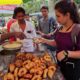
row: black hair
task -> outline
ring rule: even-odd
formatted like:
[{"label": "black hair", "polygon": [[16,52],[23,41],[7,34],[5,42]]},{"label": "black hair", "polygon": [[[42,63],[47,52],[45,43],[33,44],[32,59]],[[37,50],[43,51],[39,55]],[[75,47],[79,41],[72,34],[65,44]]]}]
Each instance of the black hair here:
[{"label": "black hair", "polygon": [[66,15],[66,13],[70,13],[70,17],[74,23],[80,23],[80,20],[77,8],[76,4],[74,2],[66,1],[68,0],[63,0],[59,2],[55,5],[55,10],[57,10],[64,15]]},{"label": "black hair", "polygon": [[14,14],[15,18],[17,14],[18,13],[22,12],[25,16],[25,10],[21,7],[16,7],[14,10]]},{"label": "black hair", "polygon": [[46,6],[42,6],[40,10],[45,9],[49,10],[48,9],[48,7]]},{"label": "black hair", "polygon": [[16,17],[14,13],[12,17],[14,19],[16,19]]}]

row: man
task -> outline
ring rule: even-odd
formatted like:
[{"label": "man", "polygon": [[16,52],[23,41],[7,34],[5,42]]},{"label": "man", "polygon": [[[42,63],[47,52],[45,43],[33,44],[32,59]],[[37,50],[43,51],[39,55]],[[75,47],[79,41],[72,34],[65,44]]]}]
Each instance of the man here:
[{"label": "man", "polygon": [[54,31],[56,28],[57,24],[55,20],[51,17],[48,16],[48,7],[47,6],[43,6],[41,9],[42,17],[39,21],[39,23],[38,30],[45,34],[47,34]]},{"label": "man", "polygon": [[29,14],[25,14],[25,19],[28,21],[30,21],[30,15]]},{"label": "man", "polygon": [[[47,35],[51,35],[55,33],[53,32],[56,32],[57,28],[57,24],[54,18],[48,16],[48,7],[47,6],[43,6],[41,9],[42,17],[39,21],[39,24],[37,33],[39,33],[43,38],[45,34],[46,35],[47,33]],[[51,50],[51,51],[55,51],[56,48],[48,45],[44,45],[48,47],[47,48]],[[54,37],[54,36],[50,38],[51,39],[55,38]],[[45,36],[45,38],[46,38],[46,37]]]},{"label": "man", "polygon": [[21,39],[25,38],[25,35],[21,32],[14,32],[10,33],[0,34],[0,42],[1,42],[11,37],[20,38]]},{"label": "man", "polygon": [[13,23],[16,22],[15,16],[14,13],[12,19],[10,19],[7,23],[7,28],[8,32],[10,32],[10,28]]}]

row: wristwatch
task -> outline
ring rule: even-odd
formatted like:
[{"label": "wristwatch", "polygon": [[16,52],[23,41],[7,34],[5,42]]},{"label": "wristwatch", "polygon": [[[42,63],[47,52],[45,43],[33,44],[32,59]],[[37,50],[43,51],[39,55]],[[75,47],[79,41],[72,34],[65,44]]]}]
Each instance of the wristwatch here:
[{"label": "wristwatch", "polygon": [[63,54],[65,55],[64,59],[61,61],[67,61],[68,59],[68,51],[66,50],[64,50]]}]

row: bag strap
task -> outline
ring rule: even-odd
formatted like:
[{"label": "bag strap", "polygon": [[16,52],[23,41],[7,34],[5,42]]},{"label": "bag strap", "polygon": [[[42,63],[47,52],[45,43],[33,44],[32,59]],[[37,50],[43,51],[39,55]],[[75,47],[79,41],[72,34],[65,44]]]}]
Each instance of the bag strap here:
[{"label": "bag strap", "polygon": [[49,34],[51,31],[51,17],[49,20]]},{"label": "bag strap", "polygon": [[72,29],[71,36],[73,44],[73,50],[77,49],[76,48],[77,42],[77,38],[80,31],[80,24],[75,24],[74,28]]},{"label": "bag strap", "polygon": [[50,17],[49,20],[49,34],[51,31],[52,33],[54,29],[55,31],[55,27],[56,21],[53,19],[55,18]]}]

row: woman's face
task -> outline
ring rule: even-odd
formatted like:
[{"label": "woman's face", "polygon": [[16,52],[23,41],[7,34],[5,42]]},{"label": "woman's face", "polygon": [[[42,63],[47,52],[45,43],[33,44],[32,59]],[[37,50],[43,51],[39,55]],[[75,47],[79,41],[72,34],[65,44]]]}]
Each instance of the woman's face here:
[{"label": "woman's face", "polygon": [[22,12],[18,12],[20,13],[17,13],[16,18],[18,21],[23,21],[25,16]]},{"label": "woman's face", "polygon": [[57,10],[55,10],[56,18],[58,22],[62,25],[65,25],[67,22],[69,18],[69,15],[67,14],[64,15]]}]

